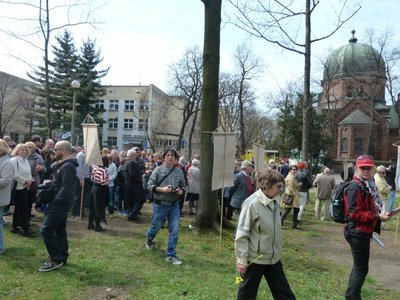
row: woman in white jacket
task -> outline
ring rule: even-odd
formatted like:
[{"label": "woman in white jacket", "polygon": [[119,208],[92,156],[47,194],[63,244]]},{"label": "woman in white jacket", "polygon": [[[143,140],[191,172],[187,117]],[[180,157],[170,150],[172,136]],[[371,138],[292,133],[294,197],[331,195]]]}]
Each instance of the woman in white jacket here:
[{"label": "woman in white jacket", "polygon": [[14,149],[12,153],[11,163],[13,164],[14,170],[14,179],[17,183],[14,198],[15,203],[12,223],[11,232],[16,233],[21,233],[26,236],[29,236],[35,233],[32,229],[29,228],[29,221],[31,212],[28,203],[28,191],[32,182],[31,170],[30,165],[28,161],[28,148],[23,144],[18,144]]},{"label": "woman in white jacket", "polygon": [[9,156],[10,149],[6,141],[0,138],[0,254],[4,252],[5,246],[4,248],[3,229],[3,217],[2,219],[4,208],[5,206],[9,205],[10,201],[10,197],[11,185],[14,175],[14,169],[10,161]]},{"label": "woman in white jacket", "polygon": [[275,299],[293,300],[295,297],[286,278],[281,261],[282,249],[282,234],[280,214],[279,208],[281,199],[280,195],[283,190],[283,177],[278,171],[272,170],[267,170],[258,175],[257,182],[258,190],[246,199],[242,205],[237,228],[235,240],[236,268],[243,280],[240,285],[236,299],[250,300],[248,299],[256,299],[259,285],[262,277],[266,279],[273,297]]}]

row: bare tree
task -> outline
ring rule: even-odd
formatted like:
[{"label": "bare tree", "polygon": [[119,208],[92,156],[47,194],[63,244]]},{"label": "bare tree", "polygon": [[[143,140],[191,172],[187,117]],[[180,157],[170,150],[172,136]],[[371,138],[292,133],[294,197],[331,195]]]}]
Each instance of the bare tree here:
[{"label": "bare tree", "polygon": [[[302,159],[308,160],[310,129],[310,112],[312,108],[312,103],[310,95],[311,46],[315,42],[328,38],[336,32],[349,20],[354,16],[361,7],[359,6],[352,10],[345,16],[346,8],[348,4],[347,0],[343,0],[338,11],[333,10],[333,14],[337,17],[334,28],[328,33],[316,38],[311,39],[311,17],[321,1],[315,0],[305,0],[304,10],[298,9],[296,1],[284,1],[276,0],[272,1],[252,0],[227,0],[235,9],[233,20],[233,24],[242,29],[252,36],[262,39],[270,43],[277,45],[283,49],[300,54],[304,56],[304,83],[303,118],[302,149]],[[304,39],[301,41],[299,34],[300,27],[292,26],[304,19]]]},{"label": "bare tree", "polygon": [[[49,61],[49,46],[53,33],[65,28],[87,24],[91,26],[98,24],[93,18],[92,4],[91,1],[84,2],[80,1],[58,2],[51,5],[49,0],[39,0],[37,4],[30,1],[5,1],[1,0],[0,4],[7,5],[12,5],[21,7],[21,11],[26,10],[32,15],[36,15],[37,18],[26,17],[0,16],[0,17],[9,19],[19,23],[23,23],[30,29],[27,33],[25,25],[22,32],[16,32],[14,28],[0,28],[0,32],[7,35],[24,42],[28,45],[43,52],[43,66],[37,68],[33,74],[27,74],[30,78],[44,86],[40,89],[36,89],[37,94],[45,98],[46,106],[45,114],[47,127],[48,137],[52,134],[51,116],[50,112],[52,99],[50,83],[51,79]],[[43,44],[36,43],[37,36],[41,36]],[[60,18],[59,13],[66,18]]]},{"label": "bare tree", "polygon": [[261,59],[255,56],[253,52],[243,43],[236,48],[234,56],[235,63],[236,69],[235,76],[237,79],[238,87],[238,91],[237,95],[239,115],[240,135],[240,153],[245,154],[248,143],[245,132],[245,104],[246,102],[250,104],[253,103],[254,98],[249,85],[249,81],[253,79],[262,72],[262,67],[263,67]]},{"label": "bare tree", "polygon": [[187,50],[179,62],[170,66],[170,83],[172,86],[171,94],[181,97],[182,101],[180,101],[178,105],[172,104],[178,109],[182,111],[182,121],[178,139],[177,149],[180,150],[185,130],[191,120],[189,135],[188,133],[189,140],[188,144],[189,150],[189,155],[190,157],[192,137],[197,121],[197,116],[202,95],[203,64],[202,54],[197,45]]},{"label": "bare tree", "polygon": [[213,228],[216,224],[218,207],[217,204],[217,196],[215,191],[212,191],[212,182],[213,160],[214,155],[212,137],[212,132],[216,130],[218,123],[218,94],[219,70],[221,10],[222,0],[200,0],[204,3],[205,11],[204,38],[203,59],[203,68],[204,66],[202,93],[201,116],[200,154],[202,167],[200,174],[200,206],[195,220],[196,224],[199,228]]}]

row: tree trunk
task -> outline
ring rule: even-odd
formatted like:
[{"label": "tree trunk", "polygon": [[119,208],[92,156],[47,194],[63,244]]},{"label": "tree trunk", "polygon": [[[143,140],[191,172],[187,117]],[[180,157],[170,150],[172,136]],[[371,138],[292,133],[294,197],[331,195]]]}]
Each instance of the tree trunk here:
[{"label": "tree trunk", "polygon": [[204,44],[203,55],[204,68],[202,92],[203,100],[201,104],[201,116],[200,153],[201,161],[200,184],[200,206],[195,220],[197,228],[212,228],[217,219],[217,211],[218,211],[216,191],[211,191],[214,152],[213,149],[212,132],[216,130],[218,123],[218,97],[220,38],[221,8],[222,0],[201,0],[204,4],[205,8]]},{"label": "tree trunk", "polygon": [[303,107],[302,146],[302,161],[308,161],[309,146],[310,138],[310,112],[312,108],[312,105],[310,97],[310,76],[311,62],[310,58],[311,54],[311,19],[310,4],[310,0],[306,0],[305,27],[306,25],[305,42],[305,50],[304,81],[304,92]]}]

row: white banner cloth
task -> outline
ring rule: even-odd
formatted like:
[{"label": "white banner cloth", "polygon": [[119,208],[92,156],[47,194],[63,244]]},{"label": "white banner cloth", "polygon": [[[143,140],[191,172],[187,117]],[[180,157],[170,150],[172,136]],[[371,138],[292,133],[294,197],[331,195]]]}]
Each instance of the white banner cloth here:
[{"label": "white banner cloth", "polygon": [[265,161],[264,146],[261,145],[256,143],[253,143],[253,151],[254,167],[254,171],[257,172],[265,170]]},{"label": "white banner cloth", "polygon": [[214,154],[212,182],[212,190],[220,189],[224,187],[228,187],[233,186],[233,180],[235,152],[236,133],[213,133],[214,150]]},{"label": "white banner cloth", "polygon": [[400,174],[400,146],[397,146],[398,149],[397,160],[396,170],[395,181],[397,191],[399,191],[400,189],[400,184],[399,180]]},{"label": "white banner cloth", "polygon": [[103,164],[100,151],[98,135],[98,131],[97,124],[82,124],[83,130],[84,143],[85,151],[85,163],[93,165],[102,166]]}]

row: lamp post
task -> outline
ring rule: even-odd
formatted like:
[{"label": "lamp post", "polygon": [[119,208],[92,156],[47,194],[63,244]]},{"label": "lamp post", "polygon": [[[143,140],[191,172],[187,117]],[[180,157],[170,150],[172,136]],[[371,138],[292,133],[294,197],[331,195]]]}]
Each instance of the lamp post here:
[{"label": "lamp post", "polygon": [[75,138],[75,121],[76,109],[76,105],[77,91],[80,87],[80,82],[76,80],[74,80],[71,82],[71,86],[73,89],[73,98],[72,111],[71,130],[71,142],[72,146]]},{"label": "lamp post", "polygon": [[145,103],[145,96],[138,90],[136,90],[136,93],[142,97],[144,107],[142,110],[139,106],[139,114],[143,121],[144,122],[143,127],[145,135],[143,143],[143,148],[145,148],[145,141],[146,139],[148,143],[149,142],[148,133],[148,123],[149,111],[148,107]]}]

